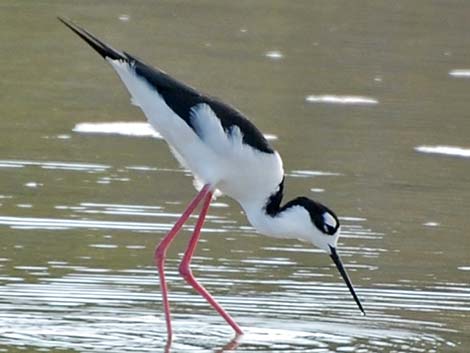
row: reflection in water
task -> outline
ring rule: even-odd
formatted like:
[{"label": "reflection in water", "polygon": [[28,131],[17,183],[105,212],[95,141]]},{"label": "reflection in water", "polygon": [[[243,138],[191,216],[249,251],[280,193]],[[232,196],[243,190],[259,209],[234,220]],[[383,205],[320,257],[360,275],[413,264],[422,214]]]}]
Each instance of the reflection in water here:
[{"label": "reflection in water", "polygon": [[[60,162],[50,161],[36,161],[14,160],[0,160],[0,168],[23,168],[29,166],[37,166],[43,169],[50,169],[78,171],[97,172],[102,172],[110,168],[110,166],[101,164],[87,163]],[[28,186],[35,186],[36,183],[28,183],[27,187]]]},{"label": "reflection in water", "polygon": [[313,103],[322,103],[335,104],[368,105],[374,105],[380,103],[377,99],[369,97],[361,96],[350,96],[328,95],[310,95],[305,98],[306,102]]},{"label": "reflection in water", "polygon": [[305,178],[319,176],[341,176],[342,174],[340,173],[323,171],[305,170],[294,170],[289,172],[288,173],[287,171],[286,176],[297,177],[303,177]]},{"label": "reflection in water", "polygon": [[126,14],[122,14],[117,18],[121,21],[126,22],[130,20],[130,16]]},{"label": "reflection in water", "polygon": [[[78,123],[73,129],[74,132],[96,134],[109,134],[136,137],[147,137],[162,138],[160,134],[148,123],[144,122],[108,122],[104,123]],[[264,134],[265,138],[269,140],[276,140],[277,136],[270,134]]]},{"label": "reflection in water", "polygon": [[[351,351],[357,352],[398,351],[403,347],[413,347],[414,352],[432,352],[444,345],[454,344],[441,336],[446,327],[435,321],[403,318],[395,309],[399,308],[419,313],[449,311],[466,312],[470,306],[470,292],[450,284],[418,291],[399,284],[388,283],[372,286],[358,286],[357,290],[366,303],[369,316],[362,318],[351,304],[347,288],[340,282],[331,282],[331,268],[306,265],[297,256],[321,253],[318,249],[283,242],[259,248],[260,254],[253,253],[250,247],[237,249],[231,256],[215,258],[203,251],[196,259],[193,267],[201,281],[213,289],[217,298],[239,321],[246,334],[229,341],[232,331],[207,306],[204,300],[190,291],[179,277],[176,257],[169,260],[168,281],[172,284],[171,301],[175,308],[176,337],[171,347],[166,346],[165,322],[160,309],[161,298],[154,266],[116,270],[106,267],[93,266],[93,259],[89,256],[90,266],[67,261],[50,260],[44,265],[15,265],[13,269],[17,275],[0,276],[0,345],[30,346],[45,350],[64,349],[93,352],[129,352],[132,346],[140,352],[153,352],[157,349],[165,349],[169,352],[189,351],[194,352],[257,351],[305,351],[318,352]],[[177,214],[166,211],[164,206],[93,202],[86,201],[75,205],[58,204],[54,209],[68,212],[76,216],[93,214],[112,218],[112,220],[68,219],[15,216],[0,216],[0,224],[14,229],[46,230],[51,233],[77,229],[162,233],[168,230]],[[226,204],[218,202],[218,214],[208,218],[206,237],[215,236],[214,243],[227,243],[233,236],[242,243],[252,241],[252,229],[225,221],[224,211],[230,211]],[[384,235],[367,228],[367,219],[346,215],[342,218],[344,239],[379,240]],[[104,257],[111,260],[121,248],[119,238],[108,235],[105,243],[101,237],[80,238],[89,249],[106,253]],[[375,258],[388,251],[372,245],[341,247],[345,259],[351,256]],[[125,249],[127,258],[141,257],[147,246],[129,244]],[[346,266],[355,273],[376,271],[377,267],[351,263]],[[155,222],[126,222],[118,218],[152,217]],[[293,171],[292,175],[318,175],[312,171]],[[16,163],[12,164],[34,167],[43,163]],[[4,258],[3,263],[7,266],[9,259]]]},{"label": "reflection in water", "polygon": [[106,123],[80,123],[76,125],[73,129],[74,132],[83,133],[111,134],[123,135],[126,136],[147,137],[162,138],[160,134],[153,129],[149,123],[139,122],[108,122]]},{"label": "reflection in water", "polygon": [[[361,294],[367,301],[369,317],[365,319],[353,313],[354,309],[348,304],[347,292],[338,285],[325,285],[320,282],[313,282],[307,287],[300,277],[283,282],[279,292],[265,293],[241,293],[234,296],[219,294],[221,301],[240,321],[247,333],[234,342],[230,342],[227,347],[251,350],[256,347],[271,351],[283,348],[287,351],[322,348],[325,353],[341,346],[341,351],[380,346],[386,351],[404,346],[412,346],[415,352],[430,352],[444,344],[452,344],[439,337],[446,329],[437,323],[406,319],[386,312],[391,308],[398,307],[420,312],[450,310],[469,312],[470,292],[462,293],[461,288],[433,289],[421,292],[391,286],[379,288],[360,288]],[[59,269],[69,269],[71,273],[61,278],[42,275],[38,283],[8,283],[0,289],[0,342],[4,344],[92,351],[112,350],[116,352],[128,352],[130,347],[138,347],[141,352],[148,352],[165,345],[165,323],[159,309],[160,295],[156,287],[157,279],[153,268],[107,272],[59,264],[49,264],[47,271],[53,272]],[[223,344],[232,333],[206,306],[202,300],[180,286],[170,298],[178,310],[175,317],[177,332],[173,347],[175,352],[181,349],[209,349]],[[197,266],[193,268],[204,276],[200,280],[210,283],[218,272],[216,267],[204,265],[203,270]],[[43,267],[21,269],[27,272],[46,271]],[[168,279],[173,283],[177,281],[177,274],[174,270]],[[218,286],[222,286],[226,280],[222,276],[216,279]],[[262,278],[256,287],[267,285]],[[245,271],[242,264],[238,271]]]},{"label": "reflection in water", "polygon": [[470,69],[455,69],[450,71],[449,70],[449,75],[455,77],[469,78],[470,76]]},{"label": "reflection in water", "polygon": [[279,60],[283,58],[285,56],[278,50],[272,50],[274,51],[269,51],[265,53],[265,56],[271,59],[275,60]]},{"label": "reflection in water", "polygon": [[[172,223],[160,223],[138,222],[109,221],[87,220],[64,219],[46,218],[18,217],[0,216],[0,225],[7,225],[14,229],[46,229],[50,230],[59,229],[63,230],[77,228],[103,229],[128,230],[154,232],[156,231],[163,232],[169,231],[173,225]],[[103,214],[116,214],[114,215],[124,214],[129,215],[128,211],[98,211]],[[213,229],[205,227],[204,232],[222,232],[225,230],[219,229]],[[179,214],[162,214],[161,216],[177,218]],[[145,212],[139,215],[153,216],[160,214]],[[96,213],[99,212],[88,211],[80,211],[86,213]],[[131,213],[138,216],[136,211]],[[192,227],[186,226],[187,230]]]},{"label": "reflection in water", "polygon": [[[170,298],[175,308],[176,338],[168,351],[225,351],[236,350],[293,351],[304,350],[316,352],[351,351],[399,351],[399,347],[410,346],[416,352],[432,352],[442,346],[455,344],[443,338],[442,333],[451,332],[444,325],[430,320],[402,318],[396,308],[418,313],[435,312],[468,312],[470,305],[470,292],[458,285],[446,284],[416,290],[403,284],[387,283],[357,287],[358,293],[365,301],[368,313],[366,318],[357,315],[356,308],[351,305],[348,291],[342,282],[332,282],[331,266],[313,268],[300,259],[304,255],[321,254],[320,250],[297,243],[282,243],[260,246],[255,254],[250,246],[232,249],[231,254],[220,254],[215,258],[206,250],[196,257],[193,267],[202,282],[213,289],[217,298],[239,321],[247,334],[227,342],[232,332],[207,306],[203,299],[193,294],[180,279],[177,270],[178,258],[170,258],[168,278],[173,287]],[[165,322],[160,309],[161,298],[154,266],[112,270],[112,266],[93,266],[93,257],[86,252],[77,258],[90,263],[77,265],[74,259],[63,261],[51,259],[43,265],[28,263],[11,264],[13,273],[0,278],[0,344],[15,346],[32,346],[44,349],[67,349],[95,352],[102,351],[129,352],[130,347],[138,347],[140,352],[154,351],[156,347],[165,348],[166,340]],[[97,236],[83,238],[78,234],[82,246],[93,253],[102,252],[105,259],[111,259],[124,249],[126,258],[141,257],[154,246],[153,234],[167,232],[179,214],[168,211],[166,205],[145,205],[121,203],[84,201],[69,205],[61,198],[54,210],[68,213],[68,218],[0,215],[0,224],[11,231],[39,231],[71,236],[78,230],[97,232]],[[145,166],[131,166],[118,169],[104,164],[2,160],[0,165],[6,168],[44,169],[51,173],[101,173],[100,178],[116,178],[127,184],[132,178],[122,178],[119,173],[173,173],[177,171]],[[385,234],[367,228],[367,218],[343,215],[343,241],[349,243],[348,239],[368,242],[366,246],[341,246],[341,253],[345,259],[358,256],[364,259],[375,259],[388,251],[369,242],[381,240]],[[226,244],[235,239],[241,244],[252,242],[253,228],[238,225],[229,214],[232,208],[219,201],[214,203],[214,214],[210,215],[204,230],[207,239],[218,237],[211,243]],[[113,234],[121,231],[131,234],[148,233],[152,235],[151,245],[131,243],[123,246]],[[287,173],[288,177],[335,177],[343,174],[323,171],[294,170]],[[378,270],[377,266],[345,261],[346,265],[356,278],[361,273],[369,274]],[[5,257],[0,264],[0,268],[10,266],[10,259]],[[4,201],[12,200],[12,196],[2,195]],[[126,221],[130,219],[141,218],[149,221]],[[90,214],[101,219],[89,219]],[[23,245],[15,245],[15,249],[22,249]],[[107,235],[101,236],[103,229]]]},{"label": "reflection in water", "polygon": [[447,155],[451,156],[464,157],[469,158],[470,156],[470,150],[469,148],[465,148],[454,146],[447,146],[440,145],[436,146],[419,146],[415,147],[416,151],[424,153],[437,154]]}]

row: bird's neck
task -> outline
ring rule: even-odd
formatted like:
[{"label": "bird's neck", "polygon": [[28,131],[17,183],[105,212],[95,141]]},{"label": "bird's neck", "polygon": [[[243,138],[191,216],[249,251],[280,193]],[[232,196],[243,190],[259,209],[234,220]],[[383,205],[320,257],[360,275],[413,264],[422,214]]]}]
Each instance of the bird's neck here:
[{"label": "bird's neck", "polygon": [[306,213],[297,207],[289,208],[281,207],[281,203],[283,198],[284,184],[284,178],[276,189],[267,197],[256,200],[251,200],[241,205],[244,210],[249,221],[254,228],[262,234],[282,238],[299,238],[299,233],[303,233],[303,229],[296,229],[302,227],[305,222]]},{"label": "bird's neck", "polygon": [[274,217],[278,215],[281,210],[281,203],[283,198],[284,186],[285,177],[284,176],[281,182],[278,186],[276,190],[271,194],[265,202],[263,208],[266,214],[272,217]]}]

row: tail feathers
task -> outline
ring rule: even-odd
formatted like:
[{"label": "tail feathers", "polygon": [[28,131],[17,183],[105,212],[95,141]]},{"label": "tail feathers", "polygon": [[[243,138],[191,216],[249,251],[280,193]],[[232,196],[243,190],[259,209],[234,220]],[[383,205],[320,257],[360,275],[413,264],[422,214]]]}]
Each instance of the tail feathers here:
[{"label": "tail feathers", "polygon": [[69,20],[59,17],[57,18],[66,26],[74,32],[80,37],[88,44],[105,59],[109,58],[113,60],[119,60],[128,61],[129,59],[125,54],[113,48],[100,40],[92,34],[84,29],[76,25]]}]

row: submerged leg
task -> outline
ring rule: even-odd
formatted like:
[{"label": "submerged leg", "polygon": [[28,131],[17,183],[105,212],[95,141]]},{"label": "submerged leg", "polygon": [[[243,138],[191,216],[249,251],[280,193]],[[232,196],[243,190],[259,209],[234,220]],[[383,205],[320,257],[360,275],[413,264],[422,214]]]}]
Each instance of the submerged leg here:
[{"label": "submerged leg", "polygon": [[189,241],[187,249],[183,257],[183,259],[179,267],[180,273],[183,277],[200,295],[204,297],[207,301],[226,321],[235,331],[238,335],[243,334],[241,329],[233,319],[212,296],[195,278],[192,273],[190,266],[191,260],[196,248],[204,222],[212,197],[212,192],[208,192],[205,197],[203,205],[193,233]]},{"label": "submerged leg", "polygon": [[158,270],[160,280],[163,304],[167,328],[168,341],[171,341],[172,337],[171,317],[168,296],[168,290],[165,278],[164,267],[167,249],[184,224],[198,205],[208,194],[212,195],[209,185],[205,185],[190,203],[182,215],[169,232],[161,241],[155,249],[154,260],[156,266]]}]

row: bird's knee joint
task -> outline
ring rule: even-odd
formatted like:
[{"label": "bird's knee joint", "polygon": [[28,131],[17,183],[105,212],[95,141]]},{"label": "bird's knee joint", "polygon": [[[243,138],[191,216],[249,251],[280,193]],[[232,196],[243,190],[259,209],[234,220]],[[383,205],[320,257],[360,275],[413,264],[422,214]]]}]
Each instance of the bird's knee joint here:
[{"label": "bird's knee joint", "polygon": [[192,273],[191,269],[188,264],[182,263],[181,263],[179,267],[179,272],[181,276],[185,279],[192,277]]},{"label": "bird's knee joint", "polygon": [[154,259],[157,266],[163,264],[164,261],[166,257],[166,251],[157,247],[156,251],[155,249]]}]

